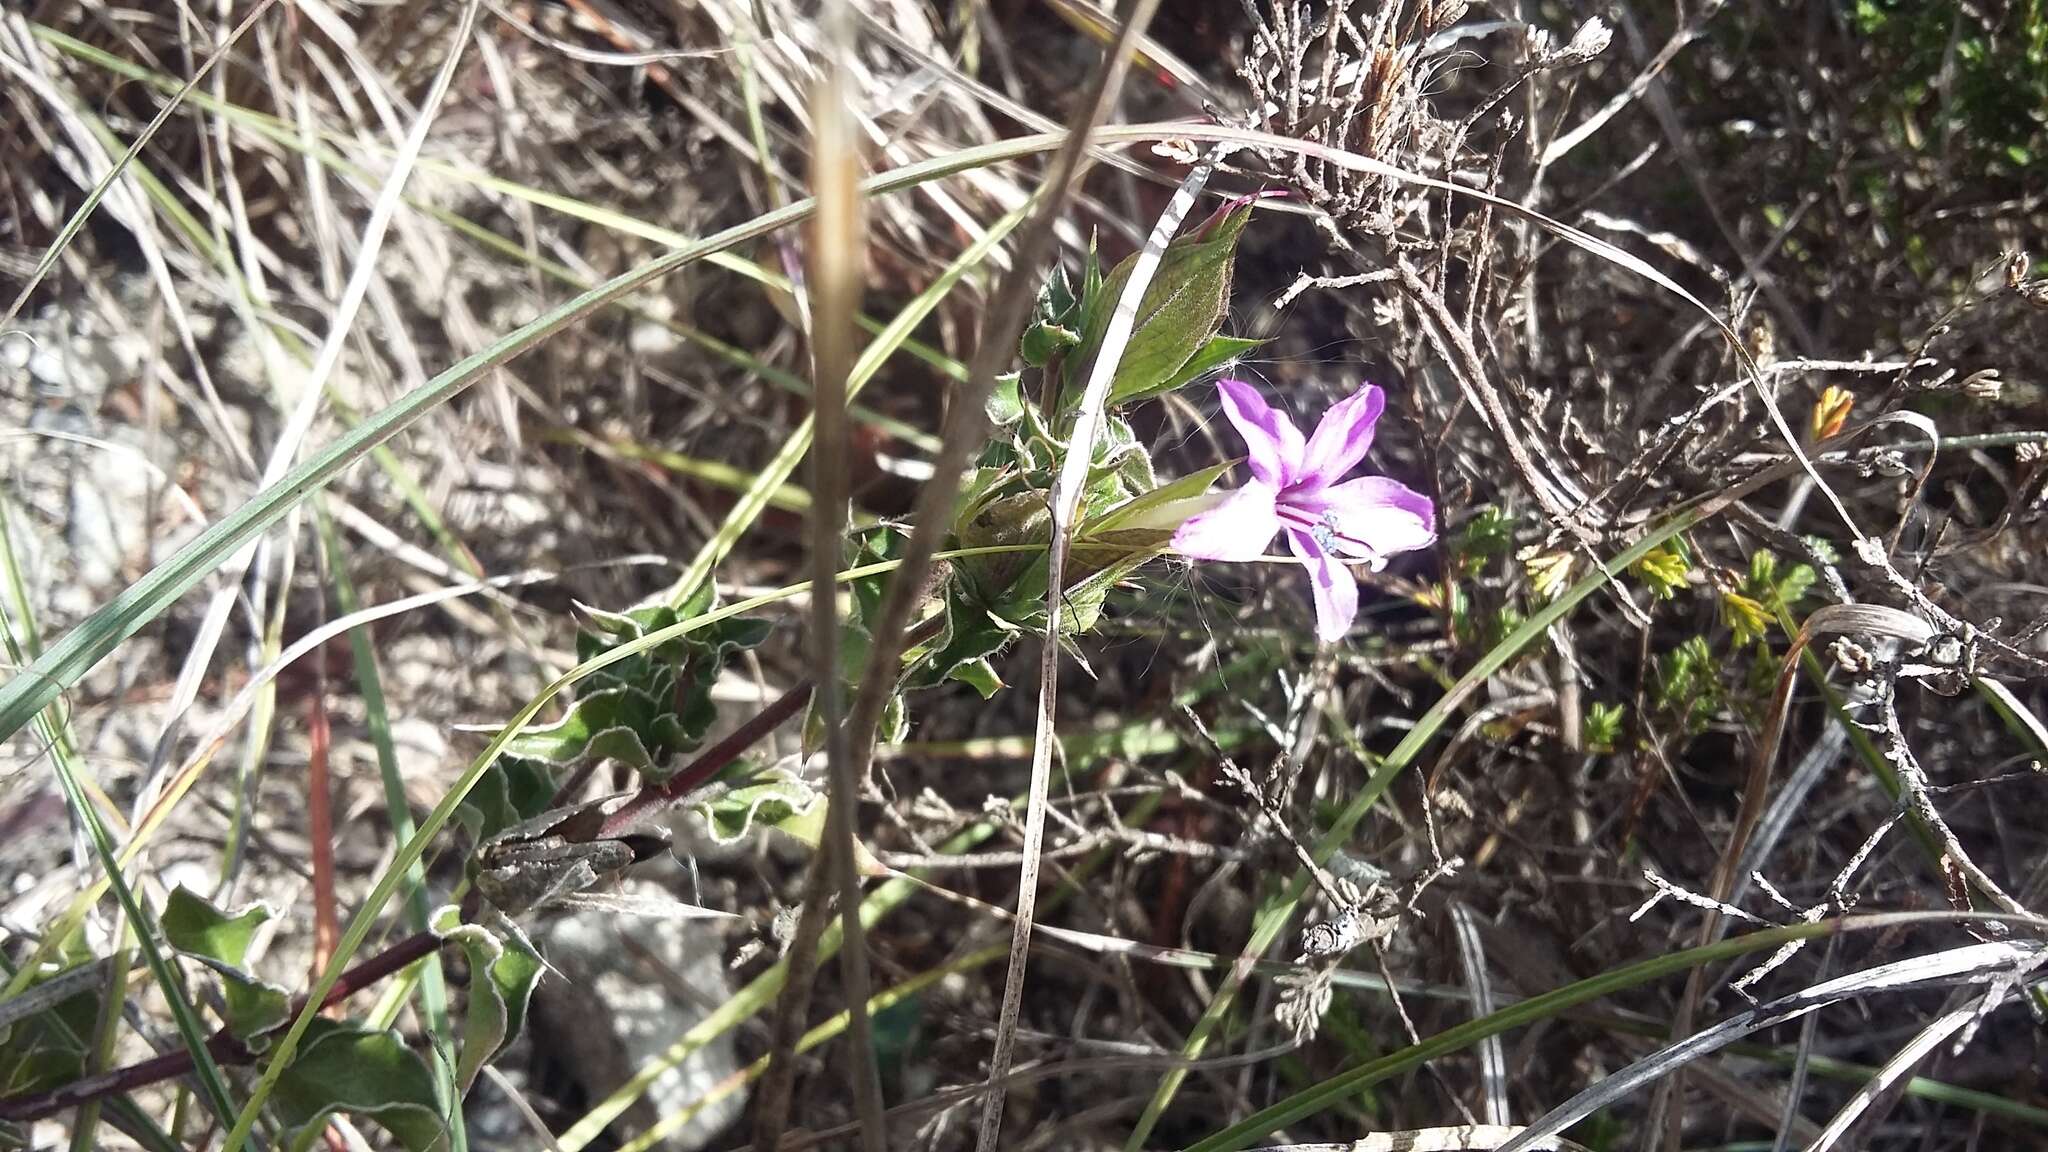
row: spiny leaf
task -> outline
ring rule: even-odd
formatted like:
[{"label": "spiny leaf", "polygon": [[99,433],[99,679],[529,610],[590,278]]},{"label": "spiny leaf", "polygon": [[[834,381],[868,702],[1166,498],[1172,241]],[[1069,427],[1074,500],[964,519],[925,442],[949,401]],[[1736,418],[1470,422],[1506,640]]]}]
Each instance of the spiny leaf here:
[{"label": "spiny leaf", "polygon": [[[506,756],[561,767],[593,759],[610,759],[631,767],[650,783],[662,783],[680,767],[682,754],[694,750],[717,715],[708,690],[732,651],[760,644],[772,627],[765,621],[734,616],[609,665],[589,678],[590,689],[554,724],[525,729],[506,747]],[[578,635],[578,656],[583,662],[710,610],[715,598],[708,582],[675,604],[647,602],[622,613],[578,604],[588,626]]]},{"label": "spiny leaf", "polygon": [[946,629],[935,644],[915,658],[905,677],[905,686],[911,688],[931,687],[952,679],[961,679],[981,689],[979,671],[960,672],[970,664],[987,664],[986,658],[1000,651],[1015,635],[1015,630],[1004,625],[978,604],[967,600],[950,587],[946,605]]},{"label": "spiny leaf", "polygon": [[482,775],[456,811],[455,818],[469,832],[472,842],[480,843],[503,830],[538,815],[552,797],[556,787],[552,772],[543,761],[515,756],[501,756]]}]

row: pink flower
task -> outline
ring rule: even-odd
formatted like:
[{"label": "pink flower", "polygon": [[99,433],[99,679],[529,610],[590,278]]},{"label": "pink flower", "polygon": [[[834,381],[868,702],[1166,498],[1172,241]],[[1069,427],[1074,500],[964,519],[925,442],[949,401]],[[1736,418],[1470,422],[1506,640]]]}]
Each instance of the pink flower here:
[{"label": "pink flower", "polygon": [[1344,561],[1364,560],[1377,572],[1388,556],[1429,546],[1436,539],[1434,507],[1427,497],[1385,476],[1343,477],[1367,455],[1384,402],[1383,390],[1368,383],[1328,410],[1307,442],[1286,414],[1271,408],[1251,385],[1227,378],[1217,385],[1222,408],[1247,443],[1252,479],[1216,507],[1191,517],[1175,533],[1171,545],[1185,556],[1216,561],[1250,561],[1262,555],[1273,537],[1284,529],[1290,549],[1312,576],[1319,640],[1332,643],[1346,635],[1357,612],[1357,584]]}]

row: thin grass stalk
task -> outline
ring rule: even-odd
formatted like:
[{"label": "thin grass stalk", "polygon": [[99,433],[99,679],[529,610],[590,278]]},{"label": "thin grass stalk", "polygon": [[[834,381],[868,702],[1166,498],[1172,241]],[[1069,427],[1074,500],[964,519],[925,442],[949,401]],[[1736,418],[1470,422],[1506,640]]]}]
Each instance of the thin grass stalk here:
[{"label": "thin grass stalk", "polygon": [[82,229],[110,190],[122,177],[128,166],[215,67],[277,0],[259,0],[245,17],[204,60],[191,77],[180,85],[163,107],[92,189],[53,239],[5,313],[0,315],[0,329],[5,329],[18,317],[22,308],[53,267],[64,250]]},{"label": "thin grass stalk", "polygon": [[[624,1144],[619,1152],[649,1152],[712,1104],[764,1076],[770,1060],[765,1056],[725,1079],[688,1107],[664,1117],[656,1125]],[[873,996],[867,1005],[870,1017],[911,999],[947,978],[981,968],[1007,956],[1007,946],[997,945],[983,948],[916,975]],[[1064,885],[1047,901],[1050,909],[1080,890],[1079,885],[1120,849],[1112,845],[1097,849],[1071,871]],[[795,1045],[798,1053],[809,1052],[846,1031],[850,1013],[844,1010],[806,1032]],[[1141,799],[1128,817],[1130,823],[1142,825],[1159,806],[1158,792]],[[920,888],[929,889],[931,885],[910,873],[898,873],[893,879],[907,879]]]},{"label": "thin grass stalk", "polygon": [[[999,1140],[1006,1094],[1004,1086],[1010,1073],[1028,965],[1055,737],[1062,612],[1066,599],[1063,579],[1070,548],[1070,537],[1090,471],[1094,443],[1102,425],[1107,400],[1118,366],[1134,330],[1140,306],[1171,241],[1220,159],[1220,153],[1193,168],[1161,214],[1128,275],[1098,349],[1069,434],[1052,495],[1045,624],[1040,653],[1033,754],[1010,956],[977,1136],[977,1152],[993,1152]],[[1139,0],[1137,14],[1149,16],[1149,5]]]},{"label": "thin grass stalk", "polygon": [[[828,589],[842,550],[849,478],[847,409],[854,334],[866,253],[858,158],[847,77],[851,40],[848,0],[829,4],[827,23],[832,39],[824,81],[815,95],[812,187],[819,206],[808,259],[817,436],[812,455],[814,507],[811,520],[811,564],[815,586]],[[847,1070],[865,1152],[885,1152],[887,1132],[867,1007],[872,980],[860,916],[861,888],[857,869],[859,778],[848,756],[839,665],[839,597],[835,590],[812,597],[812,651],[816,653],[813,702],[821,723],[829,788],[826,841],[812,866],[830,876],[837,895],[842,939],[839,960],[848,1002],[850,1057]],[[809,1004],[810,981],[798,978],[807,958],[793,955],[790,977],[778,1006],[778,1030],[800,1029]],[[757,1148],[777,1147],[788,1111],[778,1103],[757,1112]],[[793,1053],[779,1043],[771,1055],[781,1061],[784,1086],[793,1070]],[[824,915],[825,901],[805,905],[805,916]]]},{"label": "thin grass stalk", "polygon": [[[562,1152],[580,1152],[603,1134],[609,1125],[642,1097],[659,1077],[717,1038],[771,1005],[787,978],[789,959],[785,956],[681,1036],[667,1051],[637,1071],[635,1075],[557,1138]],[[907,901],[915,890],[911,884],[892,881],[880,886],[859,904],[863,927],[869,929]],[[968,826],[938,846],[942,853],[962,853],[977,846],[999,831],[997,822],[984,820]],[[817,948],[819,955],[830,956],[840,947],[841,939],[837,924],[828,926]]]},{"label": "thin grass stalk", "polygon": [[[399,766],[371,628],[367,623],[347,630],[358,697],[363,701],[366,730],[376,756],[392,837],[398,843],[410,838],[414,828],[402,772]],[[419,981],[420,1005],[427,1032],[437,1047],[447,1044],[453,1035],[444,967],[436,950],[422,960]],[[349,557],[324,506],[316,506],[315,527],[328,560],[326,568],[342,618],[352,617],[361,611],[360,597],[348,568]],[[430,1062],[438,1089],[449,1108],[451,1152],[467,1152],[466,1131],[458,1101],[452,1059]],[[432,910],[423,867],[416,863],[406,874],[405,918],[410,931],[418,933],[429,930]]]}]

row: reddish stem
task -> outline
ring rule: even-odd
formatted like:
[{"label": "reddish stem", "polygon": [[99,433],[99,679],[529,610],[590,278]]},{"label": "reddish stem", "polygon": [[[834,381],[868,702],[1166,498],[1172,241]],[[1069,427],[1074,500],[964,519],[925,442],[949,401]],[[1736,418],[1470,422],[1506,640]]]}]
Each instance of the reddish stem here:
[{"label": "reddish stem", "polygon": [[805,707],[813,691],[812,682],[805,681],[789,689],[755,716],[701,754],[664,784],[643,788],[626,803],[609,815],[595,838],[604,839],[618,836],[659,808],[683,799],[703,785],[747,750]]},{"label": "reddish stem", "polygon": [[324,683],[309,696],[307,710],[309,749],[308,807],[314,906],[314,932],[312,973],[315,977],[326,968],[340,936],[335,889],[331,785],[329,771],[330,728],[324,702]]}]

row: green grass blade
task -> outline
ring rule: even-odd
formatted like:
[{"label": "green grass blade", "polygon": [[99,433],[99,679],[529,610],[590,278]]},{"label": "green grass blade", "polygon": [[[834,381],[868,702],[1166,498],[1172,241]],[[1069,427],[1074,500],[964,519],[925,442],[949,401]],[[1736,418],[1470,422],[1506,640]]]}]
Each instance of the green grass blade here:
[{"label": "green grass blade", "polygon": [[155,981],[172,1014],[181,1040],[193,1058],[195,1075],[209,1107],[223,1122],[237,1113],[222,1072],[206,1045],[208,1036],[176,973],[154,939],[154,923],[121,873],[114,845],[103,822],[68,764],[61,758],[56,760],[58,780],[76,819],[82,821],[91,843]]},{"label": "green grass blade", "polygon": [[[401,843],[409,839],[415,831],[398,761],[370,627],[352,628],[348,634],[358,692],[365,707],[365,725],[377,758],[393,838]],[[428,954],[420,963],[420,1007],[430,1041],[445,1057],[431,1063],[443,1105],[452,1105],[458,1100],[454,1074],[453,1034],[445,976],[438,952]],[[359,611],[362,605],[348,568],[348,556],[326,510],[317,505],[316,525],[341,614],[348,615]],[[416,862],[405,874],[406,921],[413,932],[427,931],[433,910],[425,883],[425,869]],[[449,1107],[451,1152],[465,1152],[467,1145],[460,1107]]]}]

